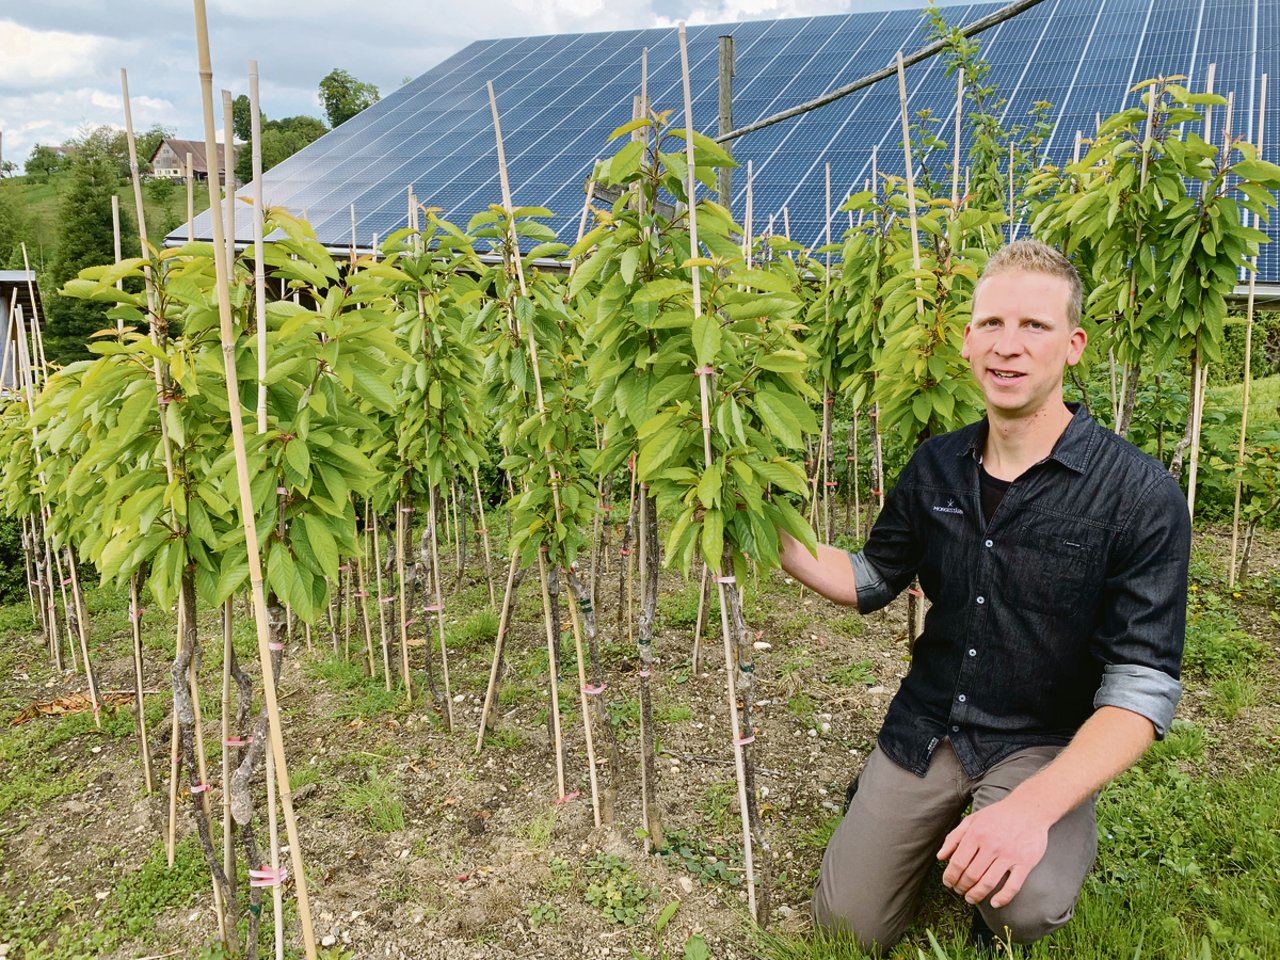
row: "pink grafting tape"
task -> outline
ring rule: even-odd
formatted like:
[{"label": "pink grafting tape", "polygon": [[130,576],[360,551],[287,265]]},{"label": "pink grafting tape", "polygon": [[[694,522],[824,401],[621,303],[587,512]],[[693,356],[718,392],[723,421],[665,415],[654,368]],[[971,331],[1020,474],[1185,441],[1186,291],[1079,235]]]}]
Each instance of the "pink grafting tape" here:
[{"label": "pink grafting tape", "polygon": [[379,598],[379,603],[386,604],[394,602],[397,598],[393,595],[389,596],[384,596]]},{"label": "pink grafting tape", "polygon": [[207,791],[210,789],[209,785],[205,783],[199,783],[190,787],[190,793],[193,795],[199,794]]},{"label": "pink grafting tape", "polygon": [[139,608],[135,611],[130,613],[130,618],[134,620],[141,620],[143,616],[146,612],[146,608]]},{"label": "pink grafting tape", "polygon": [[644,668],[639,671],[638,676],[642,678],[646,678],[650,677],[651,673],[650,668]]},{"label": "pink grafting tape", "polygon": [[225,746],[238,747],[248,746],[252,741],[253,737],[242,738],[238,736],[226,739],[223,742]]},{"label": "pink grafting tape", "polygon": [[352,569],[350,564],[339,565],[339,572],[348,572]]},{"label": "pink grafting tape", "polygon": [[823,401],[827,405],[833,405],[835,401],[834,398],[828,398]]},{"label": "pink grafting tape", "polygon": [[840,483],[837,481],[826,481],[825,485],[829,488],[837,487]]},{"label": "pink grafting tape", "polygon": [[591,695],[599,695],[607,688],[606,684],[602,683],[594,685],[590,684],[582,686],[581,689],[584,694]]},{"label": "pink grafting tape", "polygon": [[621,548],[618,553],[623,556],[628,556],[631,554],[631,550],[627,548]]},{"label": "pink grafting tape", "polygon": [[401,508],[401,512],[406,513],[411,513],[415,512],[415,508],[412,506],[406,506]]},{"label": "pink grafting tape", "polygon": [[815,486],[819,483],[819,478],[815,476],[815,477],[810,478],[809,483]]},{"label": "pink grafting tape", "polygon": [[61,585],[64,586],[71,585],[73,582],[73,578],[69,576],[61,580]]},{"label": "pink grafting tape", "polygon": [[414,625],[419,622],[417,618],[409,618],[405,623],[406,627]]},{"label": "pink grafting tape", "polygon": [[284,643],[273,642],[269,642],[268,645],[268,649],[274,652],[283,651],[285,647]]},{"label": "pink grafting tape", "polygon": [[914,597],[922,598],[924,595],[921,589],[912,587],[908,589],[908,594]]},{"label": "pink grafting tape", "polygon": [[614,511],[614,506],[612,505],[602,503],[598,505],[602,511],[609,512]]},{"label": "pink grafting tape", "polygon": [[424,611],[429,613],[432,612],[441,612],[444,608],[444,604],[432,604],[424,607]]},{"label": "pink grafting tape", "polygon": [[731,575],[729,576],[717,576],[714,578],[716,583],[723,584],[736,584],[736,578]]},{"label": "pink grafting tape", "polygon": [[276,886],[281,884],[288,878],[288,869],[282,866],[278,871],[264,866],[263,868],[249,870],[250,886],[259,888]]},{"label": "pink grafting tape", "polygon": [[755,738],[754,734],[748,736],[736,738],[733,740],[733,744],[738,747],[744,746],[754,742]]},{"label": "pink grafting tape", "polygon": [[572,791],[559,798],[554,801],[556,805],[562,805],[572,800],[577,799],[580,795],[580,791]]},{"label": "pink grafting tape", "polygon": [[694,369],[695,374],[699,376],[706,376],[714,374],[714,368],[710,365],[705,366]]},{"label": "pink grafting tape", "polygon": [[278,495],[287,495],[289,491],[287,487],[282,486],[278,486],[276,491]]},{"label": "pink grafting tape", "polygon": [[480,527],[482,528],[477,528],[476,533],[483,535],[487,535],[487,528]]},{"label": "pink grafting tape", "polygon": [[353,592],[353,597],[364,598],[369,596],[368,591],[363,590]]}]

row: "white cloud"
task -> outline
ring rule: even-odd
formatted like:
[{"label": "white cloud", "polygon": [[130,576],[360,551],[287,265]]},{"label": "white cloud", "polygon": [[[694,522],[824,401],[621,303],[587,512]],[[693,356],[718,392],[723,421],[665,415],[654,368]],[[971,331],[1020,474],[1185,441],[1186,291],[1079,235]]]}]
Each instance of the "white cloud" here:
[{"label": "white cloud", "polygon": [[4,56],[0,58],[0,87],[35,89],[53,83],[86,78],[94,74],[96,65],[108,54],[119,47],[118,43],[106,37],[55,30],[37,30],[28,28],[12,20],[0,20],[0,49],[4,49]]},{"label": "white cloud", "polygon": [[672,25],[682,18],[691,24],[724,23],[752,20],[774,19],[846,13],[850,8],[850,0],[711,0],[692,4],[686,16],[682,17],[660,18],[661,25]]},{"label": "white cloud", "polygon": [[[0,128],[4,133],[4,156],[17,162],[24,161],[35,144],[56,145],[81,133],[85,128],[103,125],[119,128],[123,126],[122,97],[117,93],[90,86],[60,91],[47,91],[24,95],[0,95]],[[143,130],[157,123],[172,127],[178,125],[178,110],[169,101],[148,97],[133,97],[133,119],[136,130]]]}]

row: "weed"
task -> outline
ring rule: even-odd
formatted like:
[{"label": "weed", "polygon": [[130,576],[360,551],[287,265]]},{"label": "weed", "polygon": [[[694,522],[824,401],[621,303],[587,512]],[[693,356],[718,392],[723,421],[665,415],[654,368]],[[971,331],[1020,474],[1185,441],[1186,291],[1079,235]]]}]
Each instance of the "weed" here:
[{"label": "weed", "polygon": [[799,837],[799,844],[808,849],[821,851],[825,849],[839,824],[843,818],[842,815],[832,815],[813,826]]},{"label": "weed", "polygon": [[533,816],[525,829],[525,834],[529,847],[534,850],[543,850],[550,844],[556,820],[556,808],[549,808]]},{"label": "weed", "polygon": [[639,881],[630,866],[620,857],[610,854],[600,853],[587,862],[583,869],[590,882],[584,894],[584,900],[597,908],[606,920],[629,926],[637,924],[643,917],[654,894],[653,890]]},{"label": "weed", "polygon": [[670,725],[689,721],[693,715],[692,709],[685,704],[662,704],[654,706],[654,719],[657,724]]},{"label": "weed", "polygon": [[537,929],[543,926],[553,925],[559,923],[561,919],[561,911],[557,905],[547,902],[530,902],[526,908],[526,914],[531,929]]},{"label": "weed", "polygon": [[736,785],[732,782],[718,782],[709,785],[696,806],[705,823],[719,829],[727,829],[732,827],[732,809],[736,799]]},{"label": "weed", "polygon": [[566,891],[572,887],[575,877],[574,867],[570,862],[558,857],[552,857],[549,865],[550,873],[550,878],[544,885],[548,892],[561,892]]},{"label": "weed", "polygon": [[321,773],[317,766],[305,766],[297,765],[290,769],[290,791],[296,791],[305,786],[319,782]]},{"label": "weed", "polygon": [[485,609],[472,614],[460,623],[446,629],[446,644],[450,649],[468,650],[494,640],[497,635],[499,623],[497,615],[491,610]]},{"label": "weed", "polygon": [[1214,682],[1212,686],[1212,698],[1209,703],[1210,711],[1228,721],[1234,721],[1241,710],[1256,705],[1258,697],[1258,685],[1248,674],[1236,673]]},{"label": "weed", "polygon": [[309,675],[316,679],[325,681],[338,689],[349,690],[364,686],[367,680],[363,666],[353,661],[337,657],[321,660],[304,660],[304,668]]},{"label": "weed", "polygon": [[418,891],[417,884],[407,871],[401,871],[397,872],[392,878],[379,885],[377,893],[378,900],[385,904],[396,904],[405,903],[412,899]]},{"label": "weed", "polygon": [[639,731],[640,706],[638,698],[628,698],[621,700],[614,700],[607,703],[606,707],[609,719],[614,729],[619,741],[627,741]]},{"label": "weed", "polygon": [[1194,598],[1189,605],[1183,660],[1184,668],[1211,680],[1221,679],[1248,668],[1261,659],[1266,649],[1262,643],[1241,628],[1229,604],[1212,591],[1202,590],[1194,593]]},{"label": "weed", "polygon": [[674,865],[680,865],[699,881],[724,883],[733,886],[740,884],[743,878],[729,870],[727,861],[740,858],[740,850],[727,844],[713,844],[682,831],[674,830],[666,832],[667,847],[658,853]]},{"label": "weed", "polygon": [[788,709],[803,727],[812,728],[816,726],[817,705],[811,695],[805,692],[799,692],[790,697],[787,703]]},{"label": "weed", "polygon": [[485,745],[495,748],[512,751],[517,750],[524,745],[524,736],[520,731],[514,728],[504,727],[493,731],[485,737]]},{"label": "weed", "polygon": [[845,687],[864,686],[870,686],[875,684],[875,678],[871,669],[872,665],[870,659],[863,659],[859,661],[838,667],[825,674],[823,678],[826,682]]},{"label": "weed", "polygon": [[1146,754],[1147,762],[1174,761],[1198,761],[1203,757],[1205,749],[1205,732],[1203,728],[1189,721],[1178,718],[1172,721],[1169,731],[1164,739],[1153,744]]},{"label": "weed", "polygon": [[346,786],[338,793],[339,804],[343,809],[363,814],[370,828],[381,833],[403,830],[405,826],[404,806],[397,784],[373,774],[366,782]]}]

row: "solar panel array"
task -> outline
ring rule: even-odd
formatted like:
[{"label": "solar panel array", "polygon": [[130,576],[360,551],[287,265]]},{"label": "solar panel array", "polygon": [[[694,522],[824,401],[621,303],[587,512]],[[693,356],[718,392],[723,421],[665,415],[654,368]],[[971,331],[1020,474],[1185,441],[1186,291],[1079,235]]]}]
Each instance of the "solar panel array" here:
[{"label": "solar panel array", "polygon": [[[604,138],[631,117],[633,98],[640,93],[642,49],[648,48],[649,96],[655,109],[682,114],[680,59],[675,28],[476,41],[265,174],[265,202],[308,215],[321,241],[336,248],[352,243],[351,206],[360,247],[407,224],[406,190],[459,224],[501,199],[486,80],[496,88],[515,205],[545,205],[556,214],[550,226],[572,243],[592,162],[617,148]],[[1216,64],[1215,92],[1234,94],[1234,133],[1254,138],[1261,73],[1280,81],[1280,0],[1047,0],[979,37],[1000,95],[1007,98],[1006,121],[1020,122],[1035,101],[1049,101],[1054,128],[1046,154],[1056,164],[1070,159],[1077,130],[1090,134],[1096,120],[1137,102],[1129,86],[1157,75],[1183,74],[1194,89],[1202,89],[1209,65]],[[911,51],[929,42],[929,18],[916,7],[894,11],[689,27],[688,35],[696,127],[712,136],[717,130],[718,36],[728,33],[735,37],[734,121],[737,127],[824,94],[891,63],[897,50]],[[902,172],[897,86],[892,79],[734,142],[737,161],[753,160],[755,229],[786,211],[793,239],[819,243],[825,224],[824,165],[830,163],[837,201],[869,177],[872,146],[878,146],[882,171]],[[949,137],[954,109],[954,82],[937,56],[906,71],[910,107],[944,118],[941,136]],[[1280,158],[1280,95],[1269,96],[1265,156]],[[942,7],[950,25],[969,23],[1000,7],[1000,3]],[[1263,249],[1260,278],[1280,283],[1280,243]],[[250,210],[238,204],[237,240],[251,240]],[[735,174],[733,212],[744,215],[746,176]],[[207,213],[196,221],[196,236],[211,236]],[[185,227],[169,237],[184,240]]]}]

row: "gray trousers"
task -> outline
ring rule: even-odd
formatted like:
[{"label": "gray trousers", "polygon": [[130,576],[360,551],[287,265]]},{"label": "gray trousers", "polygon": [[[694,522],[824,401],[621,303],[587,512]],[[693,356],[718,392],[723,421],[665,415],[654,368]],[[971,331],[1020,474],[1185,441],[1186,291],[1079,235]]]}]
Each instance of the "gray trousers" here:
[{"label": "gray trousers", "polygon": [[[919,891],[946,835],[959,823],[971,802],[975,811],[1000,800],[1054,758],[1063,748],[1051,745],[1020,750],[975,780],[966,774],[947,740],[936,748],[924,779],[902,769],[876,748],[867,761],[850,808],[827,845],[812,902],[813,921],[821,927],[852,933],[864,950],[887,949],[900,939],[912,917]],[[1095,795],[1050,828],[1046,853],[1012,902],[997,910],[987,900],[977,905],[989,926],[1000,938],[1029,944],[1064,925],[1072,917],[1079,890],[1096,854]]]}]

